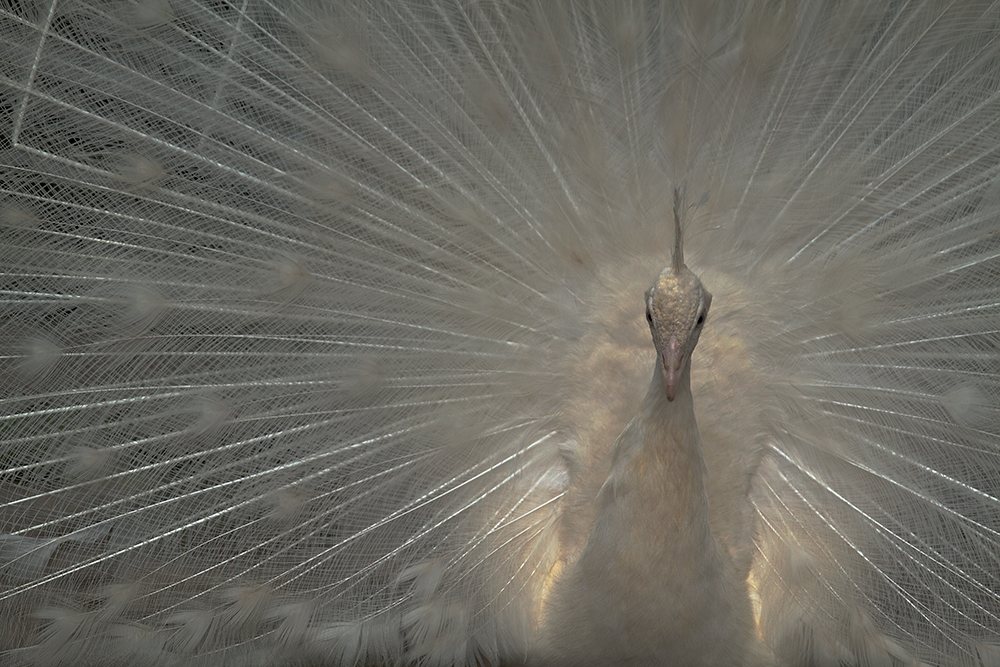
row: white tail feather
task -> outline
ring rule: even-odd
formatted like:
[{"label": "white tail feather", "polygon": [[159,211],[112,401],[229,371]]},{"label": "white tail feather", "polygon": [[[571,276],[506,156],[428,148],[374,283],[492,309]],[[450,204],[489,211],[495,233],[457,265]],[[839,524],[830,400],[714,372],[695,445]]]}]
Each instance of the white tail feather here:
[{"label": "white tail feather", "polygon": [[0,655],[4,664],[514,664],[541,656],[539,629],[555,588],[587,539],[613,444],[642,402],[654,354],[643,319],[643,292],[671,256],[674,187],[685,191],[684,256],[715,298],[692,365],[692,393],[703,444],[711,530],[748,582],[761,646],[746,657],[791,665],[1000,665],[1000,356],[1000,232],[1000,8],[988,2],[593,3],[68,1],[0,4],[0,434]]}]

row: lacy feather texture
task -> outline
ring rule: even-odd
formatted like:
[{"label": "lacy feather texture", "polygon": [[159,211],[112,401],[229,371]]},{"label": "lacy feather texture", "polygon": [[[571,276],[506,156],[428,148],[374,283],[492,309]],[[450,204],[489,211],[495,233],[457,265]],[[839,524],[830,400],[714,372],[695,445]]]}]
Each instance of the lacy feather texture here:
[{"label": "lacy feather texture", "polygon": [[0,664],[7,666],[502,665],[780,665],[784,667],[998,667],[1000,656],[1000,7],[987,1],[672,2],[213,0],[0,0]]}]

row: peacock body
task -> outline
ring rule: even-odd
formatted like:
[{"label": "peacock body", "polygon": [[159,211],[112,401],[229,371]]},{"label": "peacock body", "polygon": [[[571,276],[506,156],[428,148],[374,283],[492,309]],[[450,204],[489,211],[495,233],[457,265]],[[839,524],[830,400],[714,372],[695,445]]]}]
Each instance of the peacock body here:
[{"label": "peacock body", "polygon": [[[1000,301],[1000,8],[989,2],[644,2],[584,3],[38,0],[0,3],[0,295],[0,662],[13,665],[532,664],[732,664],[1000,666]],[[672,438],[681,431],[650,379],[662,349],[651,342],[643,295],[675,254],[674,209],[683,223],[685,261],[712,295],[712,311],[690,360],[690,385],[667,407],[683,413],[691,457],[665,465],[674,493],[626,495],[637,468],[621,464],[640,421]],[[715,652],[656,653],[668,634]],[[641,498],[615,516],[609,498]],[[725,581],[711,596],[692,581]]]}]

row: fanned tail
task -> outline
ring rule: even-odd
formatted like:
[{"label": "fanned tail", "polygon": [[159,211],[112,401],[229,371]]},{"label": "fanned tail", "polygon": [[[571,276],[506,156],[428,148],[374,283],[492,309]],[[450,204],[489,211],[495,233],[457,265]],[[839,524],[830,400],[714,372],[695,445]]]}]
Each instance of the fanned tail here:
[{"label": "fanned tail", "polygon": [[673,188],[685,188],[685,258],[715,296],[713,312],[692,364],[694,400],[705,446],[713,530],[749,577],[763,643],[786,664],[994,665],[1000,660],[998,334],[1000,91],[1000,15],[991,3],[535,3],[109,2],[6,3],[0,9],[0,166],[0,295],[0,646],[12,664],[135,663],[237,664],[322,659],[338,664],[510,664],[526,659],[551,582],[585,538],[612,444],[640,403],[653,358],[642,318],[642,293],[670,257]]}]

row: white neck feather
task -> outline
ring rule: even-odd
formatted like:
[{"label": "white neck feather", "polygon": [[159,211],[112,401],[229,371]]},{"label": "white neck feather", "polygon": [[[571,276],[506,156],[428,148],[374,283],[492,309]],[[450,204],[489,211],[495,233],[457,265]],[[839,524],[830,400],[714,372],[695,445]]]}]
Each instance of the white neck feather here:
[{"label": "white neck feather", "polygon": [[674,401],[667,401],[658,367],[638,415],[631,421],[616,442],[610,474],[599,495],[597,520],[582,552],[558,584],[547,617],[552,655],[571,656],[565,665],[608,664],[626,657],[628,664],[686,665],[691,664],[748,665],[752,640],[752,618],[746,586],[711,532],[705,483],[706,471],[690,388],[690,365],[683,371]]}]

